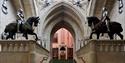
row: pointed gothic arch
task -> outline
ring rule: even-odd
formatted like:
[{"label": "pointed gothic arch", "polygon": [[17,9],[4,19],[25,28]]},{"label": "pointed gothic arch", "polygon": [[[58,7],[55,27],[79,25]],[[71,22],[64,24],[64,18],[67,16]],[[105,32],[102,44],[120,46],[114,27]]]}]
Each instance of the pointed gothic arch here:
[{"label": "pointed gothic arch", "polygon": [[[73,36],[73,37],[75,41],[76,42],[78,42],[78,40],[83,38],[84,34],[85,22],[86,18],[85,20],[85,15],[81,13],[84,13],[80,11],[79,8],[76,7],[68,3],[62,2],[57,4],[56,4],[49,8],[48,11],[45,12],[43,16],[41,16],[42,20],[41,22],[42,22],[41,26],[43,27],[41,32],[43,37],[41,38],[47,41],[44,42],[46,42],[48,47],[47,48],[50,48],[51,44],[50,45],[52,35],[53,35],[56,30],[58,30],[58,28],[62,28],[60,27],[62,26],[66,28],[66,29],[70,31]],[[80,44],[76,43],[75,42],[76,48],[76,50],[80,48],[77,48],[78,47],[80,46],[78,45]],[[60,23],[65,23],[65,25],[64,25]],[[49,50],[51,49],[47,49]],[[59,27],[58,26],[59,24]],[[57,26],[57,29],[56,28]]]}]

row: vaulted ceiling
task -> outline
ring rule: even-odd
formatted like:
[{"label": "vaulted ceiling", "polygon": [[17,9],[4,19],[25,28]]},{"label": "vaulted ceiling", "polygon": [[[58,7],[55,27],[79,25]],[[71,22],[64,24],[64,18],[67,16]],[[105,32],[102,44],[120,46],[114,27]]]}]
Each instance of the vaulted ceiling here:
[{"label": "vaulted ceiling", "polygon": [[67,19],[71,21],[75,21],[76,23],[77,24],[78,24],[80,20],[78,16],[69,8],[63,5],[60,5],[60,6],[56,8],[48,15],[46,20],[50,20],[51,21],[47,24],[50,25],[48,24],[58,19],[60,19],[60,23],[59,21],[54,27],[52,31],[52,35],[54,33],[61,28],[65,28],[69,31],[72,33],[70,34],[74,34],[74,32],[72,28],[71,24],[70,24],[65,20]]}]

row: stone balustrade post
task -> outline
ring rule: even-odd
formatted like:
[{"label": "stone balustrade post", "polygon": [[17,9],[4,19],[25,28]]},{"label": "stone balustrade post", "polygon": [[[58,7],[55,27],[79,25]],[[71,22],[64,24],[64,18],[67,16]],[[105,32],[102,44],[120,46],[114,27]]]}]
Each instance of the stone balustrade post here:
[{"label": "stone balustrade post", "polygon": [[18,44],[14,44],[14,49],[12,50],[17,51],[18,49]]},{"label": "stone balustrade post", "polygon": [[2,51],[7,51],[8,47],[7,48],[7,44],[1,44],[2,48],[1,52]]},{"label": "stone balustrade post", "polygon": [[8,51],[13,51],[13,44],[8,44]]}]

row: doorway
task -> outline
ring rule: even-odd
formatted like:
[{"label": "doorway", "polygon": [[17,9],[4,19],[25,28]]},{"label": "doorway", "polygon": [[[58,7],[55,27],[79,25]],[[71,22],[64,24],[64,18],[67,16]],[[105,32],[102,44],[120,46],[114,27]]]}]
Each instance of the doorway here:
[{"label": "doorway", "polygon": [[73,45],[74,41],[73,36],[71,34],[68,30],[64,28],[61,28],[55,32],[52,39],[52,59],[61,59],[59,60],[63,59],[61,60],[73,59],[73,47],[74,43]]}]

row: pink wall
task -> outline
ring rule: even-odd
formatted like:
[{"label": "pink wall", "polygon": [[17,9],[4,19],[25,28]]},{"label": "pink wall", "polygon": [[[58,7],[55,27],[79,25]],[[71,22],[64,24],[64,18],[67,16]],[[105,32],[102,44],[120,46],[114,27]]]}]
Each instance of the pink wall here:
[{"label": "pink wall", "polygon": [[[53,42],[52,47],[54,48],[58,48],[59,46],[62,42],[69,48],[73,48],[73,41],[74,43],[73,38],[70,32],[64,28],[62,28],[58,30],[55,34],[57,34],[57,42]],[[55,36],[54,35],[54,37],[55,37]]]}]

